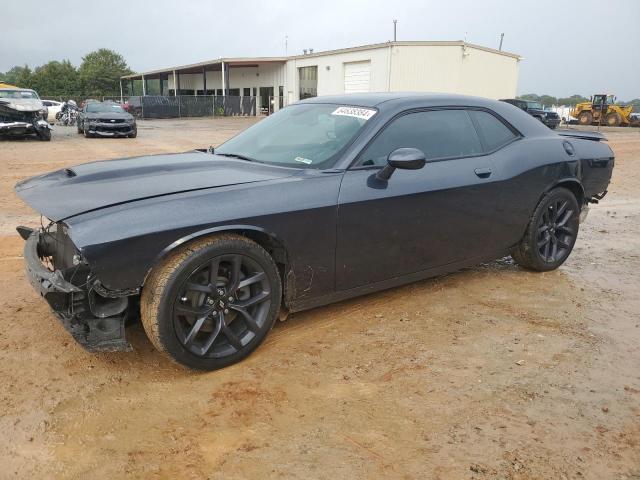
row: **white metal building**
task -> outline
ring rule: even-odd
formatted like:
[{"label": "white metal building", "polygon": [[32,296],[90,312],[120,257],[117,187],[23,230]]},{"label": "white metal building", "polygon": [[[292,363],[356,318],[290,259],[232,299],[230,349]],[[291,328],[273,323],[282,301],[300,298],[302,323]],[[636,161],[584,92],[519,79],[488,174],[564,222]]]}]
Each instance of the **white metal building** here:
[{"label": "white metal building", "polygon": [[[225,58],[194,64],[173,67],[122,77],[123,90],[138,95],[198,95],[253,96],[259,98],[260,106],[265,106],[270,98],[276,97],[275,108],[310,96],[362,92],[413,91],[458,93],[494,98],[513,98],[516,93],[520,55],[458,41],[397,41],[321,52],[313,52],[287,57],[257,57]],[[132,92],[135,80],[142,80],[142,91]]]}]

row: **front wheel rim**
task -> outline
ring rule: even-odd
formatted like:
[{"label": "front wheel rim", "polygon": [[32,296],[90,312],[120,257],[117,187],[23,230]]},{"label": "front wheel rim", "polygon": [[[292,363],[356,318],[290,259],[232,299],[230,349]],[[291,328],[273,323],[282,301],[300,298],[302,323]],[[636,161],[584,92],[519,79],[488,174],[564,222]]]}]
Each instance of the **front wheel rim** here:
[{"label": "front wheel rim", "polygon": [[542,260],[548,263],[555,263],[567,257],[576,238],[577,229],[572,221],[577,212],[572,209],[568,200],[564,199],[560,199],[552,202],[546,207],[538,223],[536,241],[537,251]]},{"label": "front wheel rim", "polygon": [[194,270],[181,285],[173,305],[173,323],[176,334],[181,344],[194,355],[205,358],[223,358],[243,350],[262,332],[268,327],[269,312],[271,304],[271,286],[267,275],[263,267],[250,257],[240,254],[228,254],[212,258]]}]

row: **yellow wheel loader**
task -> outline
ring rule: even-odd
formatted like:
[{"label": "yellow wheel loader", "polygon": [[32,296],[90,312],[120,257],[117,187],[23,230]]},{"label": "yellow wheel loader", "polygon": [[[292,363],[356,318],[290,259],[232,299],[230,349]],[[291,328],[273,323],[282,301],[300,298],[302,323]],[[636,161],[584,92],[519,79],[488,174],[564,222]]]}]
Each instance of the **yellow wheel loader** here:
[{"label": "yellow wheel loader", "polygon": [[612,95],[600,94],[592,95],[591,101],[577,104],[570,113],[572,117],[577,118],[580,125],[588,125],[597,124],[615,127],[623,125],[627,126],[632,123],[631,114],[633,110],[633,106],[623,106],[616,104],[616,97]]}]

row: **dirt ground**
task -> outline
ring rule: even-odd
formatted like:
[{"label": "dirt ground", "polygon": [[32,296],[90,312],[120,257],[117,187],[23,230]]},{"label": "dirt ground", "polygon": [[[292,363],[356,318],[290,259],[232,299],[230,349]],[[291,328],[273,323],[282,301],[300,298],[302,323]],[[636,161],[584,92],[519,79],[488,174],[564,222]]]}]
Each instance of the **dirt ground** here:
[{"label": "dirt ground", "polygon": [[85,139],[70,128],[56,127],[53,141],[0,141],[0,478],[270,478],[369,479],[375,478],[492,479],[640,479],[640,129],[619,129],[607,132],[617,160],[609,195],[590,211],[570,260],[557,271],[542,274],[526,272],[505,259],[449,275],[295,315],[276,326],[262,346],[245,362],[214,373],[195,373],[175,366],[155,352],[139,324],[128,330],[135,350],[131,353],[88,354],[75,343],[28,284],[23,273],[22,242],[12,230],[17,223],[38,224],[38,217],[15,196],[11,187],[22,178],[90,160],[185,150],[217,144],[254,120],[232,119],[140,122],[138,139]]}]

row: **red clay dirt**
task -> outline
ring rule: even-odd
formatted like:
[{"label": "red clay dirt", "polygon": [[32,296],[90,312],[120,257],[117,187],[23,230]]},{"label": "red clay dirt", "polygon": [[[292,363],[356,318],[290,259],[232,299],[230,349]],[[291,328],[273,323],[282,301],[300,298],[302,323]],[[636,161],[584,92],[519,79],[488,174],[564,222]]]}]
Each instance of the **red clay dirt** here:
[{"label": "red clay dirt", "polygon": [[559,270],[543,274],[527,272],[504,259],[445,276],[291,316],[274,328],[263,346],[242,363],[217,372],[195,373],[173,365],[153,349],[139,324],[129,330],[133,353],[89,354],[74,342],[23,277],[22,242],[12,229],[19,223],[36,225],[40,219],[13,194],[13,185],[22,178],[90,160],[179,151],[217,144],[255,120],[232,118],[140,122],[138,139],[85,139],[70,128],[56,127],[52,141],[0,141],[0,303],[0,478],[269,478],[598,479],[640,479],[640,129],[617,129],[606,132],[618,159],[609,195],[590,211],[570,260]]}]

